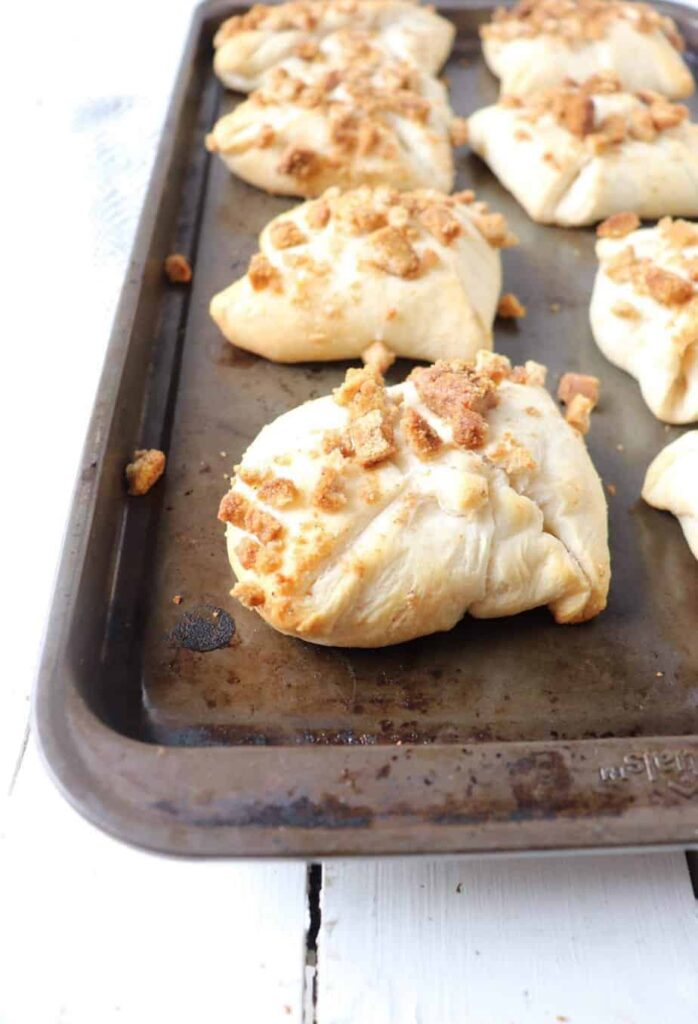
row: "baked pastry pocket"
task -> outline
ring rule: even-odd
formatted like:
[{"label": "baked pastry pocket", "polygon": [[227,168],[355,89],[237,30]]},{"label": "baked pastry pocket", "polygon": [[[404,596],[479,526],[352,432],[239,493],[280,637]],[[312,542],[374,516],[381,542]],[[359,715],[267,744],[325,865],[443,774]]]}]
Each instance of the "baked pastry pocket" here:
[{"label": "baked pastry pocket", "polygon": [[500,79],[502,92],[522,95],[563,84],[569,78],[581,81],[598,72],[614,72],[627,92],[650,88],[674,100],[689,96],[694,90],[693,76],[682,56],[684,42],[673,19],[659,13],[646,4],[597,0],[521,0],[510,9],[498,9],[492,21],[481,28],[483,54],[490,69]]},{"label": "baked pastry pocket", "polygon": [[638,381],[644,400],[654,415],[664,422],[678,424],[698,421],[698,226],[687,221],[664,218],[654,228],[639,228],[639,220],[633,213],[615,215],[599,227],[600,238],[597,243],[599,265],[591,298],[590,315],[592,331],[597,345],[610,361],[632,375]]},{"label": "baked pastry pocket", "polygon": [[659,509],[667,510],[677,516],[692,553],[698,560],[698,429],[686,433],[663,449],[648,467],[641,495],[647,503]]},{"label": "baked pastry pocket", "polygon": [[302,405],[268,425],[246,451],[218,515],[226,524],[228,553],[238,581],[232,593],[279,631],[319,644],[364,647],[382,646],[449,629],[467,613],[483,618],[505,616],[546,604],[559,623],[581,622],[598,614],[605,606],[610,574],[605,497],[581,436],[566,423],[543,385],[545,369],[533,363],[512,369],[507,359],[484,351],[474,363],[457,360],[414,369],[404,384],[388,389],[373,369],[349,370],[344,384],[334,394]]},{"label": "baked pastry pocket", "polygon": [[476,112],[468,119],[469,144],[536,222],[566,226],[588,225],[630,208],[644,218],[698,215],[698,127],[689,120],[688,109],[649,92],[633,94],[622,91],[616,76],[598,74],[580,85],[568,84],[524,99],[504,94],[496,104]]},{"label": "baked pastry pocket", "polygon": [[[461,122],[453,116],[445,86],[410,63],[389,58],[354,33],[346,33],[340,38],[327,39],[315,56],[290,58],[264,77],[262,85],[248,99],[218,121],[207,138],[208,149],[218,153],[232,172],[251,184],[274,194],[315,197],[333,184],[347,189],[362,184],[387,184],[401,190],[428,187],[450,192],[454,181],[452,137],[457,143]],[[339,47],[328,54],[327,46]]]},{"label": "baked pastry pocket", "polygon": [[501,287],[500,249],[515,242],[502,215],[490,211],[469,192],[449,196],[432,191],[400,193],[386,187],[362,189],[341,193],[336,188],[275,218],[261,233],[258,252],[252,257],[246,275],[212,298],[210,313],[227,339],[237,346],[279,362],[347,359],[362,356],[385,369],[396,356],[427,360],[456,357],[473,358],[478,350],[492,346],[492,329]]},{"label": "baked pastry pocket", "polygon": [[403,0],[294,0],[280,5],[257,5],[243,15],[235,15],[222,23],[214,38],[214,69],[221,81],[231,89],[248,92],[258,87],[265,73],[286,59],[299,54],[312,54],[322,40],[332,33],[346,29],[372,32],[378,46],[397,58],[411,61],[428,73],[436,74],[448,57],[456,34],[454,25],[431,9]]}]

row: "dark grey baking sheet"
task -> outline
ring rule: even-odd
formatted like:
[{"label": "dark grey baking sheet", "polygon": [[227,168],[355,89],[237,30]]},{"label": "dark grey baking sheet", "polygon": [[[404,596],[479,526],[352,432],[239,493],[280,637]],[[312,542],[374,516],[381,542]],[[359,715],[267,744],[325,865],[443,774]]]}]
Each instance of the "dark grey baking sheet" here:
[{"label": "dark grey baking sheet", "polygon": [[[587,442],[600,473],[617,491],[609,500],[613,577],[609,607],[597,620],[579,627],[556,627],[546,610],[489,622],[466,619],[452,631],[384,650],[356,651],[320,648],[279,635],[227,596],[233,581],[215,511],[233,465],[262,425],[286,410],[337,385],[348,364],[277,366],[235,349],[222,339],[206,312],[211,295],[243,271],[262,225],[292,202],[267,196],[236,180],[203,150],[203,137],[217,115],[237,100],[218,86],[210,70],[211,36],[230,4],[200,8],[195,18],[146,204],[85,451],[37,694],[38,733],[51,768],[69,798],[89,817],[124,839],[169,852],[261,856],[530,850],[693,843],[698,833],[698,572],[674,517],[650,509],[638,498],[645,468],[655,453],[676,435],[651,417],[634,382],[606,362],[592,343],[587,317],[594,270],[593,231],[535,227],[478,160],[461,150],[457,180],[506,214],[522,245],[504,254],[505,288],[518,294],[530,311],[520,326],[497,324],[496,347],[517,362],[531,357],[550,366],[550,387],[564,370],[588,371],[602,379],[602,399]],[[476,30],[491,8],[448,8],[460,32],[447,72],[455,110],[464,115],[496,97],[496,84],[481,62]],[[146,498],[127,501],[121,479],[129,453],[139,445],[161,447],[169,454],[166,477]],[[163,258],[174,249],[188,253],[196,271],[191,289],[167,286],[160,271]],[[689,41],[692,61],[698,48],[698,13],[671,7]],[[233,629],[228,646],[205,652],[190,649],[211,634]],[[411,366],[404,360],[390,370],[390,382],[401,379]]]}]

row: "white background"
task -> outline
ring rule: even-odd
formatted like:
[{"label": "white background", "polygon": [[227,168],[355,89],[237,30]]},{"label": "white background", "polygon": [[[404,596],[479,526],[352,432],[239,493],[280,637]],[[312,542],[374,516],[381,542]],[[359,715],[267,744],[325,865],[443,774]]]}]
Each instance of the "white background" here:
[{"label": "white background", "polygon": [[694,1024],[698,1019],[698,917],[682,854],[480,862],[366,862],[325,866],[318,971],[319,1004],[312,1009],[310,969],[305,967],[306,868],[298,864],[189,863],[158,858],[126,848],[95,831],[66,806],[44,774],[31,740],[24,752],[28,703],[75,473],[113,316],[160,129],[192,8],[190,0],[127,0],[111,5],[75,0],[53,5],[14,2],[0,13],[0,79],[2,103],[2,233],[3,363],[0,420],[3,442],[0,621],[4,634],[0,711],[0,1024],[192,1024],[263,1024],[317,1018],[321,1024],[555,1024]]}]

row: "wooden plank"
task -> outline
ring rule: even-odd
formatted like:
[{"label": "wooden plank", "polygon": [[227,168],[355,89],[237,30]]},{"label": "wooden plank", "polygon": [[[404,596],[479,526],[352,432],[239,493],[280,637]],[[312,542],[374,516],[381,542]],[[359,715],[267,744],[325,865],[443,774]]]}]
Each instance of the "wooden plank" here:
[{"label": "wooden plank", "polygon": [[567,1021],[571,1024],[693,1024],[698,1018],[698,916],[683,854],[599,856],[488,861],[417,861],[329,864],[324,869],[319,957],[318,1024],[556,1024]]},{"label": "wooden plank", "polygon": [[5,1024],[188,1024],[288,1024],[302,1019],[305,958],[306,900],[306,869],[304,864],[174,860],[154,856],[126,847],[91,826],[69,807],[47,776],[31,740],[12,797],[6,804],[0,827],[0,1023]]}]

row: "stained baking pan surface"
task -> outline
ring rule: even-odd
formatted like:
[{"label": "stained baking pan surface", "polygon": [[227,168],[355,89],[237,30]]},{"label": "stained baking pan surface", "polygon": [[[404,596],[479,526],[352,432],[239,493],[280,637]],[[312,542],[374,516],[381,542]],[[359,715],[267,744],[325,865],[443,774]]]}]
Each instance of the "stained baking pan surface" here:
[{"label": "stained baking pan surface", "polygon": [[[348,364],[277,366],[229,346],[207,315],[209,297],[244,271],[262,225],[292,202],[267,196],[235,179],[203,149],[203,137],[217,116],[237,102],[216,83],[210,68],[212,34],[232,6],[203,7],[195,17],[158,157],[86,445],[37,693],[36,710],[40,739],[50,767],[70,800],[99,825],[129,841],[165,851],[191,854],[320,856],[356,854],[534,850],[695,843],[698,832],[698,571],[675,519],[643,505],[639,493],[646,465],[677,434],[649,415],[634,381],[602,359],[588,328],[588,305],[595,268],[593,232],[534,226],[475,156],[459,155],[457,188],[471,187],[507,216],[522,245],[504,254],[505,286],[527,303],[529,314],[519,326],[497,325],[496,347],[518,363],[530,357],[549,365],[551,386],[565,369],[595,374],[602,380],[602,397],[588,440],[594,462],[614,493],[609,499],[613,578],[608,610],[585,626],[556,627],[546,610],[494,621],[463,620],[453,631],[382,650],[328,650],[280,635],[227,596],[233,581],[216,512],[233,466],[262,425],[301,402],[321,395],[340,382]],[[447,72],[456,113],[467,114],[496,97],[497,86],[480,58],[477,28],[492,8],[446,8],[459,31]],[[143,499],[126,499],[121,474],[133,448],[160,447],[169,455],[165,478]],[[160,268],[171,251],[187,252],[195,268],[191,288],[167,285]],[[698,12],[673,5],[695,70],[698,47]],[[402,360],[388,374],[397,383],[411,367]]]}]

